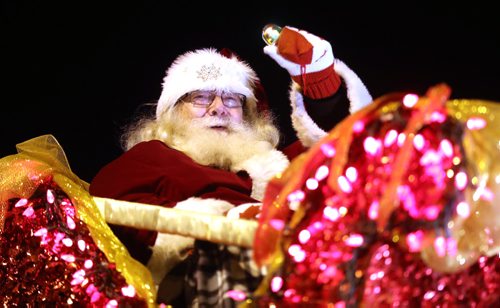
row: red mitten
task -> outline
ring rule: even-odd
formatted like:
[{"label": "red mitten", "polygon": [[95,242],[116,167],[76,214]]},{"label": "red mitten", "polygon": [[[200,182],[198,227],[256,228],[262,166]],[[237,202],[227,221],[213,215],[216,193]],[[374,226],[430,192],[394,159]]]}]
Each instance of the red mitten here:
[{"label": "red mitten", "polygon": [[275,45],[269,45],[264,47],[264,52],[276,61],[277,63],[288,71],[294,81],[298,83],[302,88],[303,95],[313,99],[319,99],[329,97],[336,93],[341,83],[340,78],[334,70],[334,57],[331,45],[328,41],[302,30],[287,26],[282,30],[278,39]]}]

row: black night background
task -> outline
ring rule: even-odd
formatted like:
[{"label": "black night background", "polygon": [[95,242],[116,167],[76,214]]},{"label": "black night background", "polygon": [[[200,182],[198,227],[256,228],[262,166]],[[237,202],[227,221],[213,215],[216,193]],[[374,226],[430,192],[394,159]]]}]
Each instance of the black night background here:
[{"label": "black night background", "polygon": [[96,5],[86,1],[69,1],[58,3],[51,1],[1,1],[0,12],[0,74],[1,80],[0,157],[16,153],[15,144],[45,134],[53,134],[65,151],[73,172],[88,182],[102,166],[120,154],[119,139],[120,130],[145,103],[153,102],[160,96],[163,74],[175,57],[186,51],[202,47],[231,48],[250,64],[258,74],[267,92],[272,109],[285,136],[292,134],[289,118],[289,106],[287,94],[290,81],[288,73],[262,52],[264,45],[261,35],[261,28],[268,23],[298,27],[324,38],[332,43],[334,55],[353,69],[365,83],[374,98],[395,91],[406,91],[422,94],[431,86],[443,82],[451,86],[453,98],[476,98],[500,102],[499,72],[500,68],[500,26],[495,8],[477,2],[439,6],[398,2],[394,5],[381,3],[367,5],[360,1],[349,5],[330,1],[325,4],[308,1],[293,6],[234,2],[230,5],[189,2],[175,4],[171,1],[102,1]]}]

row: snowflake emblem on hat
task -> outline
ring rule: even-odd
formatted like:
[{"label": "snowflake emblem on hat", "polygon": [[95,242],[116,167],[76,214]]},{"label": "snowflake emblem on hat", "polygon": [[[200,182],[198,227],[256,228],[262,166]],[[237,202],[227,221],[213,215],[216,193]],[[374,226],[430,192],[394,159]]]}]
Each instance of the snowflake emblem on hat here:
[{"label": "snowflake emblem on hat", "polygon": [[205,65],[203,65],[200,70],[197,71],[198,77],[204,81],[206,81],[212,79],[214,80],[221,76],[220,69],[213,64],[209,65],[211,66]]}]

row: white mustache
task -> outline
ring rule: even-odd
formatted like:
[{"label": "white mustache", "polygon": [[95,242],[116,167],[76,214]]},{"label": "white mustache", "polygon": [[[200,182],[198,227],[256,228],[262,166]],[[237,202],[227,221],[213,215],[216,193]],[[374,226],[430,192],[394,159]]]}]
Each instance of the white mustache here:
[{"label": "white mustache", "polygon": [[200,118],[202,119],[197,119],[193,120],[196,124],[202,127],[208,127],[221,126],[228,127],[230,128],[237,124],[233,123],[230,118]]}]

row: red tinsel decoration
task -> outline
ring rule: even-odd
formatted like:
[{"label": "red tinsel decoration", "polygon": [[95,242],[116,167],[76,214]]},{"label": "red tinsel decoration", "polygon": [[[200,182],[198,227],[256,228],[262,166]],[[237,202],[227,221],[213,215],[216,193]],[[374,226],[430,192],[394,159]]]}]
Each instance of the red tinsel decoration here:
[{"label": "red tinsel decoration", "polygon": [[[385,97],[363,117],[347,119],[352,125],[343,125],[344,131],[324,139],[304,161],[296,161],[284,176],[276,179],[268,187],[255,243],[256,262],[266,262],[271,271],[250,302],[260,307],[355,307],[371,305],[375,307],[487,307],[500,306],[500,259],[498,255],[479,257],[476,262],[460,271],[438,271],[423,261],[422,252],[430,247],[439,257],[458,256],[457,243],[450,233],[452,218],[459,216],[465,219],[470,215],[470,207],[464,194],[465,188],[474,186],[467,174],[467,161],[463,144],[464,125],[448,115],[444,105],[436,104],[433,110],[415,108],[410,104],[412,97],[399,94]],[[442,95],[437,101],[446,101],[446,95]],[[349,133],[353,141],[346,142]],[[402,170],[395,166],[406,166]],[[397,186],[391,185],[397,179]],[[438,91],[434,95],[444,94]]]},{"label": "red tinsel decoration", "polygon": [[109,262],[106,257],[93,240],[86,225],[78,217],[71,201],[65,193],[50,178],[41,183],[33,195],[28,199],[10,198],[3,231],[0,229],[0,300],[4,307],[20,306],[25,308],[40,305],[48,306],[117,307],[147,307],[146,302],[137,296],[133,287],[129,285],[116,269],[114,264]]}]

